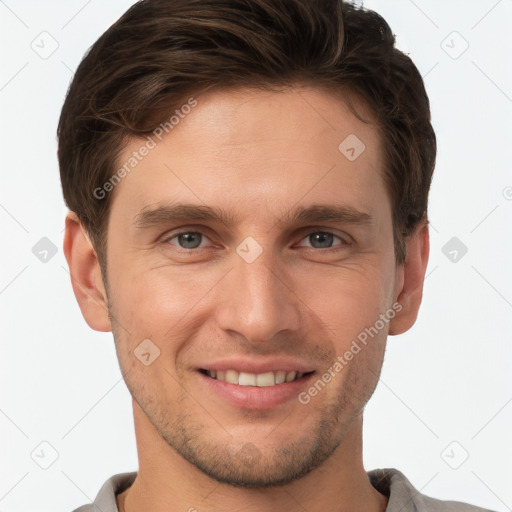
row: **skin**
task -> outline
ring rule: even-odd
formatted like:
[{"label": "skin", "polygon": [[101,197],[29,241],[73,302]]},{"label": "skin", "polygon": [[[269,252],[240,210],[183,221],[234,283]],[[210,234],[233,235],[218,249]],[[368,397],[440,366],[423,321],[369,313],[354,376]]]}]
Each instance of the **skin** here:
[{"label": "skin", "polygon": [[[198,105],[116,186],[109,220],[107,261],[108,297],[94,250],[74,213],[67,215],[64,248],[71,272],[74,291],[88,326],[99,331],[112,331],[121,368],[132,398],[140,470],[133,485],[117,497],[120,511],[237,510],[384,511],[388,500],[371,486],[362,463],[362,412],[378,381],[388,334],[402,334],[415,324],[428,257],[428,225],[424,221],[408,239],[406,264],[397,265],[393,247],[391,207],[383,178],[381,136],[373,123],[365,124],[352,114],[341,97],[316,88],[296,88],[267,92],[244,89],[210,91],[197,98]],[[291,358],[314,370],[314,381],[348,350],[353,340],[397,302],[402,308],[379,332],[308,404],[302,404],[294,397],[274,407],[257,410],[234,406],[209,388],[197,369],[226,357],[262,358]],[[221,208],[238,216],[232,225],[214,220],[169,220],[140,230],[134,223],[141,209],[178,202]],[[286,217],[298,206],[338,204],[369,215],[369,221],[357,223],[346,221],[296,222]],[[349,161],[337,147],[350,134],[355,134],[367,147],[355,161]],[[159,348],[161,354],[147,367],[133,353],[145,338]],[[252,236],[263,252],[249,264],[235,250],[247,236]],[[199,248],[183,249],[176,233],[203,232]],[[130,140],[119,160],[120,165],[142,145],[140,140]],[[364,104],[352,98],[360,114],[372,119]],[[319,242],[312,233],[333,233]]]}]

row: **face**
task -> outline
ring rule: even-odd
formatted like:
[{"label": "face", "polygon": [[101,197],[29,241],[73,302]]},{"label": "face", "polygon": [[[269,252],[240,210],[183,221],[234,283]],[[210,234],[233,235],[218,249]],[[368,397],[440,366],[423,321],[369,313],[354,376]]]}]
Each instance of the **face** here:
[{"label": "face", "polygon": [[[391,206],[383,180],[382,149],[376,126],[359,121],[340,98],[316,89],[283,89],[280,93],[245,90],[208,92],[196,98],[197,103],[161,141],[153,136],[156,145],[116,187],[109,221],[107,265],[109,308],[118,357],[130,392],[160,436],[179,454],[211,477],[230,484],[261,487],[286,483],[311,471],[334,453],[371,396],[378,381],[389,324],[385,321],[397,297],[400,268],[396,266],[393,245]],[[121,167],[147,140],[132,140],[118,160]]]}]

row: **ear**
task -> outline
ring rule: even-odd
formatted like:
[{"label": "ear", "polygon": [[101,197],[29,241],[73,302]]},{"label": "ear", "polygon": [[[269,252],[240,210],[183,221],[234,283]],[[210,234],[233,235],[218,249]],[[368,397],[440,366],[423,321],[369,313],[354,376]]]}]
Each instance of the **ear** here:
[{"label": "ear", "polygon": [[63,248],[70,272],[73,290],[84,318],[89,326],[95,330],[105,332],[111,331],[111,325],[108,312],[107,297],[101,274],[101,270],[96,253],[82,225],[74,212],[69,212],[66,217],[64,243]]},{"label": "ear", "polygon": [[405,262],[402,267],[398,269],[398,283],[397,290],[395,294],[395,302],[398,302],[402,308],[390,322],[389,334],[393,335],[402,334],[411,328],[415,322],[422,299],[423,287],[429,254],[429,238],[428,221],[421,222],[415,230],[406,240],[406,257]]}]

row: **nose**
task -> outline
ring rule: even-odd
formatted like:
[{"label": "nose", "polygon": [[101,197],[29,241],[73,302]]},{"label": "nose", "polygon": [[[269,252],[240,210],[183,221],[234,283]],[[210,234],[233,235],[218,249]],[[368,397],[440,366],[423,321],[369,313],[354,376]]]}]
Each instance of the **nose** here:
[{"label": "nose", "polygon": [[278,265],[275,258],[266,250],[254,261],[249,263],[234,254],[234,267],[225,278],[221,296],[216,311],[217,322],[220,328],[231,334],[235,333],[242,336],[251,343],[271,342],[280,333],[297,331],[300,327],[300,301],[294,293],[292,280],[282,263]]}]

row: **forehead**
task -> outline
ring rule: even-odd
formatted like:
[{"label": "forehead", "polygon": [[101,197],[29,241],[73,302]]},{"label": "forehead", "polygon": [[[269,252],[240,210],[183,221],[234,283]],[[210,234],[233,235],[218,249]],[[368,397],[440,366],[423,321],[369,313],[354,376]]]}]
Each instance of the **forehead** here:
[{"label": "forehead", "polygon": [[[118,158],[118,168],[124,167],[129,170],[116,186],[112,209],[123,214],[124,219],[133,220],[142,209],[163,202],[183,201],[214,206],[228,206],[254,217],[255,207],[262,216],[266,212],[274,214],[293,205],[344,202],[359,210],[372,210],[383,198],[384,190],[381,140],[375,124],[363,122],[354,115],[342,97],[323,90],[311,88],[296,88],[277,91],[265,91],[249,89],[215,90],[184,101],[184,105],[194,105],[170,114],[167,124],[145,138],[132,139]],[[350,97],[363,119],[372,120],[371,112],[354,97]],[[141,156],[142,146],[152,147]],[[129,161],[135,164],[130,168]]]}]

